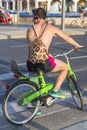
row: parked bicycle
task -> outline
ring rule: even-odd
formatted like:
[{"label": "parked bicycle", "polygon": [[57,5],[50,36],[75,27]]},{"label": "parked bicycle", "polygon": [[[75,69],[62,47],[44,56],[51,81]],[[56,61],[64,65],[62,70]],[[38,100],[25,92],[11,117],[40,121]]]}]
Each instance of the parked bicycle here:
[{"label": "parked bicycle", "polygon": [[73,27],[78,27],[76,26],[85,27],[87,26],[87,20],[84,19],[82,22],[79,17],[74,20],[72,20],[70,25]]},{"label": "parked bicycle", "polygon": [[[35,116],[41,105],[44,104],[44,106],[49,107],[53,105],[57,99],[50,96],[49,92],[54,88],[55,84],[56,83],[46,83],[45,78],[42,71],[38,69],[36,75],[32,76],[27,76],[22,73],[19,69],[16,61],[12,61],[11,64],[12,71],[16,74],[14,76],[20,80],[16,81],[12,86],[10,86],[2,104],[3,112],[7,120],[14,124],[16,124],[18,125],[26,123],[32,120]],[[69,60],[68,56],[70,53],[75,51],[75,49],[73,49],[63,54],[57,55],[54,57],[63,56],[64,56],[66,60],[68,66],[68,70],[67,81],[68,88],[72,96],[73,100],[76,105],[78,109],[83,110],[83,105],[84,107],[83,100],[83,99],[81,91],[77,80],[76,75],[73,71],[70,64],[70,60]]]}]

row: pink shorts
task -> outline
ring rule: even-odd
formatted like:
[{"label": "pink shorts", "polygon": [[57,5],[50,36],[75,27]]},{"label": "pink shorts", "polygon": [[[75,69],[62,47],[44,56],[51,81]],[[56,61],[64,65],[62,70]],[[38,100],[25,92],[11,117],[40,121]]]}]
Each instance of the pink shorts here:
[{"label": "pink shorts", "polygon": [[37,63],[33,64],[31,61],[27,60],[27,67],[29,71],[33,71],[34,72],[38,70],[39,69],[45,72],[46,73],[51,71],[55,68],[56,64],[54,58],[50,56],[48,56],[48,58],[45,63]]},{"label": "pink shorts", "polygon": [[48,59],[53,67],[57,66],[56,65],[54,58],[49,55],[48,58]]}]

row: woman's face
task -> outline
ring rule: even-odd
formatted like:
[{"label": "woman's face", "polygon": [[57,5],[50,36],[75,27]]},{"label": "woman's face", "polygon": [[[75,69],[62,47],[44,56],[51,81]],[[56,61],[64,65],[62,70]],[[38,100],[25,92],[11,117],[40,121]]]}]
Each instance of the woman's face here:
[{"label": "woman's face", "polygon": [[35,24],[39,23],[40,20],[38,16],[34,16],[33,14],[33,23]]}]

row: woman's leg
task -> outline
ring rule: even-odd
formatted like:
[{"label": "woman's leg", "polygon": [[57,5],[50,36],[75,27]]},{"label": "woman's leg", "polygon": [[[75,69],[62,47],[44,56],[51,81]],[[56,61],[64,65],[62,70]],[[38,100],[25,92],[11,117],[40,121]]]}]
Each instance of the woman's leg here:
[{"label": "woman's leg", "polygon": [[61,86],[65,79],[67,75],[68,69],[67,64],[62,61],[58,59],[55,59],[56,67],[51,71],[54,72],[59,72],[57,78],[55,86],[54,90],[55,89],[57,90],[60,89]]}]

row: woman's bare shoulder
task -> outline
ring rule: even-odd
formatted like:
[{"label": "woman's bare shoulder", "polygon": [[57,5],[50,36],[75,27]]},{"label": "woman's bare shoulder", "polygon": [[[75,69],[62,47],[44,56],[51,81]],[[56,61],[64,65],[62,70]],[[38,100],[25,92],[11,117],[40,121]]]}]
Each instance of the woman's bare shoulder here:
[{"label": "woman's bare shoulder", "polygon": [[29,27],[27,30],[27,38],[29,42],[32,42],[33,36],[34,38],[34,33],[32,27]]},{"label": "woman's bare shoulder", "polygon": [[32,26],[28,28],[27,31],[29,34],[32,30]]},{"label": "woman's bare shoulder", "polygon": [[60,28],[55,25],[49,24],[48,25],[48,30],[53,32],[54,34],[58,32],[59,30],[60,32]]}]

